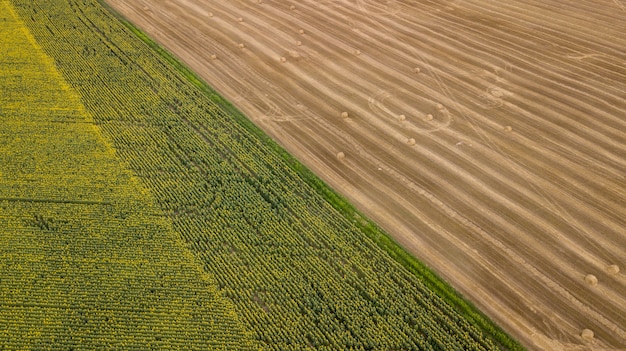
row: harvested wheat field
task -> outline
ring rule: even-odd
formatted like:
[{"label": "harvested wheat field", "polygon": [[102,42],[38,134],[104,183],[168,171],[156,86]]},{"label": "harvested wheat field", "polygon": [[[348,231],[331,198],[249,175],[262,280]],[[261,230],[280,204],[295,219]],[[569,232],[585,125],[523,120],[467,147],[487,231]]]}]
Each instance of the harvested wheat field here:
[{"label": "harvested wheat field", "polygon": [[379,0],[231,0],[107,0],[110,5],[174,53],[282,145],[390,233],[401,244],[434,269],[471,301],[530,349],[563,350],[626,349],[626,34],[626,5],[618,0],[462,0]]}]

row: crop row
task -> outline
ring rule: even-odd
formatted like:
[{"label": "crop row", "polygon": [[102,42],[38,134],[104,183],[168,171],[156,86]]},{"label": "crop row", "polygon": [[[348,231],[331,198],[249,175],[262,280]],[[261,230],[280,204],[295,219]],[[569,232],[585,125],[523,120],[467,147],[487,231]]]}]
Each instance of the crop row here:
[{"label": "crop row", "polygon": [[147,350],[151,349],[248,350],[255,348],[233,312],[233,305],[218,292],[216,282],[198,268],[194,260],[146,191],[128,172],[93,124],[93,120],[80,102],[80,97],[64,81],[50,60],[37,46],[8,1],[0,0],[0,90],[2,94],[0,101],[0,349],[17,350]]}]

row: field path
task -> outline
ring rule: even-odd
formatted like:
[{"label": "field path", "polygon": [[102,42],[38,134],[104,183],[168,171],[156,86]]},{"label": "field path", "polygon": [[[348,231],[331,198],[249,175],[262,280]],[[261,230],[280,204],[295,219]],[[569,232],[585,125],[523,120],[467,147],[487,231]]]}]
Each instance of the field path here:
[{"label": "field path", "polygon": [[507,0],[495,2],[486,0],[305,0],[296,2],[276,0],[142,0],[138,1],[106,0],[109,4],[178,56],[278,142],[351,201],[530,349],[563,350],[622,349],[626,347],[626,146],[626,17],[622,1]]}]

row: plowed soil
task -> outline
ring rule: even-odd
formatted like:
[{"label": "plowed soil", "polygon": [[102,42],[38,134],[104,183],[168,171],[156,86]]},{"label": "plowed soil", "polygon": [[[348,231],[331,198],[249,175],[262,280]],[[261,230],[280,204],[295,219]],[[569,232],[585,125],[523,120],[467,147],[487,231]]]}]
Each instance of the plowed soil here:
[{"label": "plowed soil", "polygon": [[179,57],[276,140],[385,229],[402,244],[530,349],[563,350],[626,349],[626,36],[626,5],[619,0],[402,0],[254,0],[106,0],[110,4]]}]

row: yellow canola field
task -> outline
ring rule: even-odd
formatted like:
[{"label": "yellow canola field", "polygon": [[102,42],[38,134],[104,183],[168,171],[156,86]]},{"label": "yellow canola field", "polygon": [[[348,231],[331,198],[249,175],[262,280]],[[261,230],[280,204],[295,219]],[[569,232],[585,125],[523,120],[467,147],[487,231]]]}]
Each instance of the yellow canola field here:
[{"label": "yellow canola field", "polygon": [[0,1],[0,159],[0,349],[23,350],[121,349],[125,350],[172,349],[233,350],[254,348],[230,304],[220,297],[213,279],[201,270],[154,205],[151,196],[125,168],[82,105],[79,97],[58,73],[52,60],[43,53],[7,1]]}]

